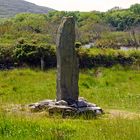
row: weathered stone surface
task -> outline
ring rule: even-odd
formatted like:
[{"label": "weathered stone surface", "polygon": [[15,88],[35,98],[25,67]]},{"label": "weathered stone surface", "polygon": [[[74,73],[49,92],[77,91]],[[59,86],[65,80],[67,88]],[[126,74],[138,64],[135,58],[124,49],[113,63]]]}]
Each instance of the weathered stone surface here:
[{"label": "weathered stone surface", "polygon": [[83,98],[79,98],[80,100],[73,102],[72,103],[74,104],[69,105],[66,101],[62,100],[58,101],[52,100],[48,100],[40,101],[40,102],[29,105],[30,110],[33,112],[38,112],[46,110],[48,110],[49,114],[49,115],[58,114],[62,115],[62,117],[71,116],[87,115],[88,117],[88,113],[89,114],[93,116],[99,115],[103,113],[103,110],[99,107],[96,106],[96,104],[93,104],[88,102]]},{"label": "weathered stone surface", "polygon": [[78,111],[76,109],[68,106],[61,106],[56,105],[49,107],[48,111],[49,109],[49,115],[58,114],[60,114],[64,117],[71,114],[71,115],[76,113]]},{"label": "weathered stone surface", "polygon": [[81,99],[79,100],[74,102],[68,105],[75,108],[91,107],[96,107],[97,105],[86,101],[86,100]]},{"label": "weathered stone surface", "polygon": [[53,100],[44,100],[37,103],[31,104],[30,103],[29,107],[32,112],[36,112],[48,109],[50,106],[55,105],[55,101]]},{"label": "weathered stone surface", "polygon": [[84,97],[79,97],[78,100],[87,101]]},{"label": "weathered stone surface", "polygon": [[97,105],[89,102],[87,103],[87,107],[97,107]]},{"label": "weathered stone surface", "polygon": [[85,107],[81,108],[78,108],[78,112],[81,113],[87,112],[85,113],[89,112],[93,112],[94,115],[97,115],[102,114],[103,111],[102,110],[100,107]]},{"label": "weathered stone surface", "polygon": [[75,22],[73,17],[64,17],[62,21],[58,30],[56,45],[57,45],[57,101],[62,100],[68,101],[70,99],[74,100],[78,100],[79,91],[78,86],[79,72],[78,59],[76,55],[75,48]]},{"label": "weathered stone surface", "polygon": [[68,103],[66,101],[62,100],[58,101],[54,104],[57,105],[61,105],[68,106]]}]

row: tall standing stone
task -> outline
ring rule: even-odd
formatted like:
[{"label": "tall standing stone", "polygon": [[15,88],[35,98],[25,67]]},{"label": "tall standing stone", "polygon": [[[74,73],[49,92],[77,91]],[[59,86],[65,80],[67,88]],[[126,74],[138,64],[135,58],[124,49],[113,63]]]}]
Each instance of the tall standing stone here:
[{"label": "tall standing stone", "polygon": [[75,50],[75,21],[73,17],[64,17],[62,20],[62,21],[58,30],[57,37],[57,42],[56,40],[57,48],[57,101],[61,100],[70,101],[74,101],[78,100],[79,92],[78,84],[79,76],[79,72],[78,59]]}]

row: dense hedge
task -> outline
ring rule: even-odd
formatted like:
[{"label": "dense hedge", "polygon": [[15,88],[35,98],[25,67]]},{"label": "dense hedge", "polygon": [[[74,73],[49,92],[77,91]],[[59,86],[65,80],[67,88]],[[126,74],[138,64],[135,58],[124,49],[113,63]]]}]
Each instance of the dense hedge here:
[{"label": "dense hedge", "polygon": [[107,67],[119,64],[124,65],[131,65],[135,63],[139,58],[140,60],[140,52],[138,51],[139,52],[133,51],[126,51],[125,53],[125,51],[109,49],[80,49],[78,53],[79,55],[79,63],[81,68],[87,68],[98,67],[102,66],[103,67]]},{"label": "dense hedge", "polygon": [[45,67],[52,67],[56,66],[56,54],[55,47],[49,46],[51,45],[44,44],[35,45],[37,44],[29,44],[26,43],[22,44],[17,44],[14,49],[13,52],[15,60],[19,65],[26,64],[28,64],[30,66],[40,66],[41,60],[42,59],[43,59],[45,63]]},{"label": "dense hedge", "polygon": [[[22,66],[25,64],[31,66],[40,67],[41,61],[41,59],[43,59],[45,63],[45,68],[52,67],[56,67],[56,48],[53,46],[52,46],[45,44],[38,44],[40,45],[34,44],[22,43],[18,43],[15,45],[0,45],[0,69],[4,68],[8,68],[18,66]],[[96,49],[94,48],[90,49],[79,48],[77,51],[79,58],[79,64],[80,68],[89,68],[103,66],[101,67],[106,67],[118,64],[125,65],[131,65],[135,63],[136,62],[140,62],[140,51],[136,50],[126,51],[117,50],[109,49]]]},{"label": "dense hedge", "polygon": [[14,46],[10,45],[6,45],[5,43],[5,45],[1,44],[0,47],[0,69],[3,69],[13,67],[15,62],[13,55]]}]

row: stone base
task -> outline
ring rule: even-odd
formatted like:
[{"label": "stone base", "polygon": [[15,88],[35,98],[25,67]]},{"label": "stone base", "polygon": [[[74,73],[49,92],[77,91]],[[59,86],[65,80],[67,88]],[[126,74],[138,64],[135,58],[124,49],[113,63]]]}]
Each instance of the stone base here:
[{"label": "stone base", "polygon": [[91,116],[95,116],[103,114],[103,110],[95,104],[87,102],[84,98],[79,98],[79,100],[78,101],[68,102],[67,102],[63,100],[58,101],[52,100],[46,100],[35,103],[29,105],[30,110],[33,112],[40,112],[46,110],[48,111],[50,116],[52,116],[54,114],[59,114],[63,116],[61,117],[74,116],[78,116],[82,115]]}]

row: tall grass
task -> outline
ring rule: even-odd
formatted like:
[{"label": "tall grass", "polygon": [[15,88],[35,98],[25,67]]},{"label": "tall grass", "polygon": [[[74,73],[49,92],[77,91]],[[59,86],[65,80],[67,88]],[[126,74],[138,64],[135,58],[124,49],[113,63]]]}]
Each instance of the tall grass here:
[{"label": "tall grass", "polygon": [[[42,113],[32,113],[22,110],[23,111],[13,110],[7,113],[6,106],[13,104],[26,104],[34,102],[48,98],[55,99],[56,85],[56,70],[54,69],[48,70],[43,72],[38,70],[26,69],[14,69],[16,70],[4,71],[0,71],[0,140],[139,140],[140,136],[140,119],[138,116],[124,117],[117,115],[114,117],[110,117],[106,113],[106,115],[100,118],[86,120],[82,118],[68,119],[62,119],[59,117],[48,117],[48,114],[46,112]],[[108,109],[112,108],[135,111],[139,112],[140,106],[140,93],[139,95],[140,87],[140,74],[138,70],[133,70],[129,68],[125,68],[118,66],[111,68],[102,68],[86,70],[81,70],[80,75],[79,85],[80,91],[80,95],[92,102],[97,103],[104,109]]]},{"label": "tall grass", "polygon": [[85,140],[83,139],[94,140],[139,140],[140,134],[140,121],[137,117],[133,120],[129,120],[120,118],[116,118],[111,120],[107,119],[87,120],[76,119],[74,120],[67,119],[67,120],[51,118],[47,118],[44,116],[36,118],[37,117],[9,116],[1,115],[0,118],[0,139],[4,140],[5,139],[9,139],[13,140],[15,139],[26,140],[30,140],[34,139],[39,140]]},{"label": "tall grass", "polygon": [[[114,67],[112,68],[102,68],[86,70],[82,70],[80,73],[79,87],[80,91],[80,96],[84,97],[90,101],[98,104],[104,108],[115,108],[120,109],[135,110],[139,111],[140,109],[140,74],[138,70],[127,69],[120,67]],[[14,69],[16,70],[5,71],[1,71],[0,74],[0,102],[4,104],[5,103],[12,104],[10,103],[17,104],[25,104],[38,101],[40,100],[49,99],[55,99],[56,95],[56,71],[55,69],[42,72],[37,70],[25,69]]]},{"label": "tall grass", "polygon": [[[140,74],[138,70],[127,69],[120,67],[114,67],[109,69],[105,68],[100,68],[96,70],[90,70],[86,71],[80,75],[80,90],[81,96],[83,96],[92,102],[98,103],[100,105],[106,108],[115,108],[131,110],[135,110],[139,111],[140,109],[140,81]],[[99,73],[96,77],[96,72]]]}]

